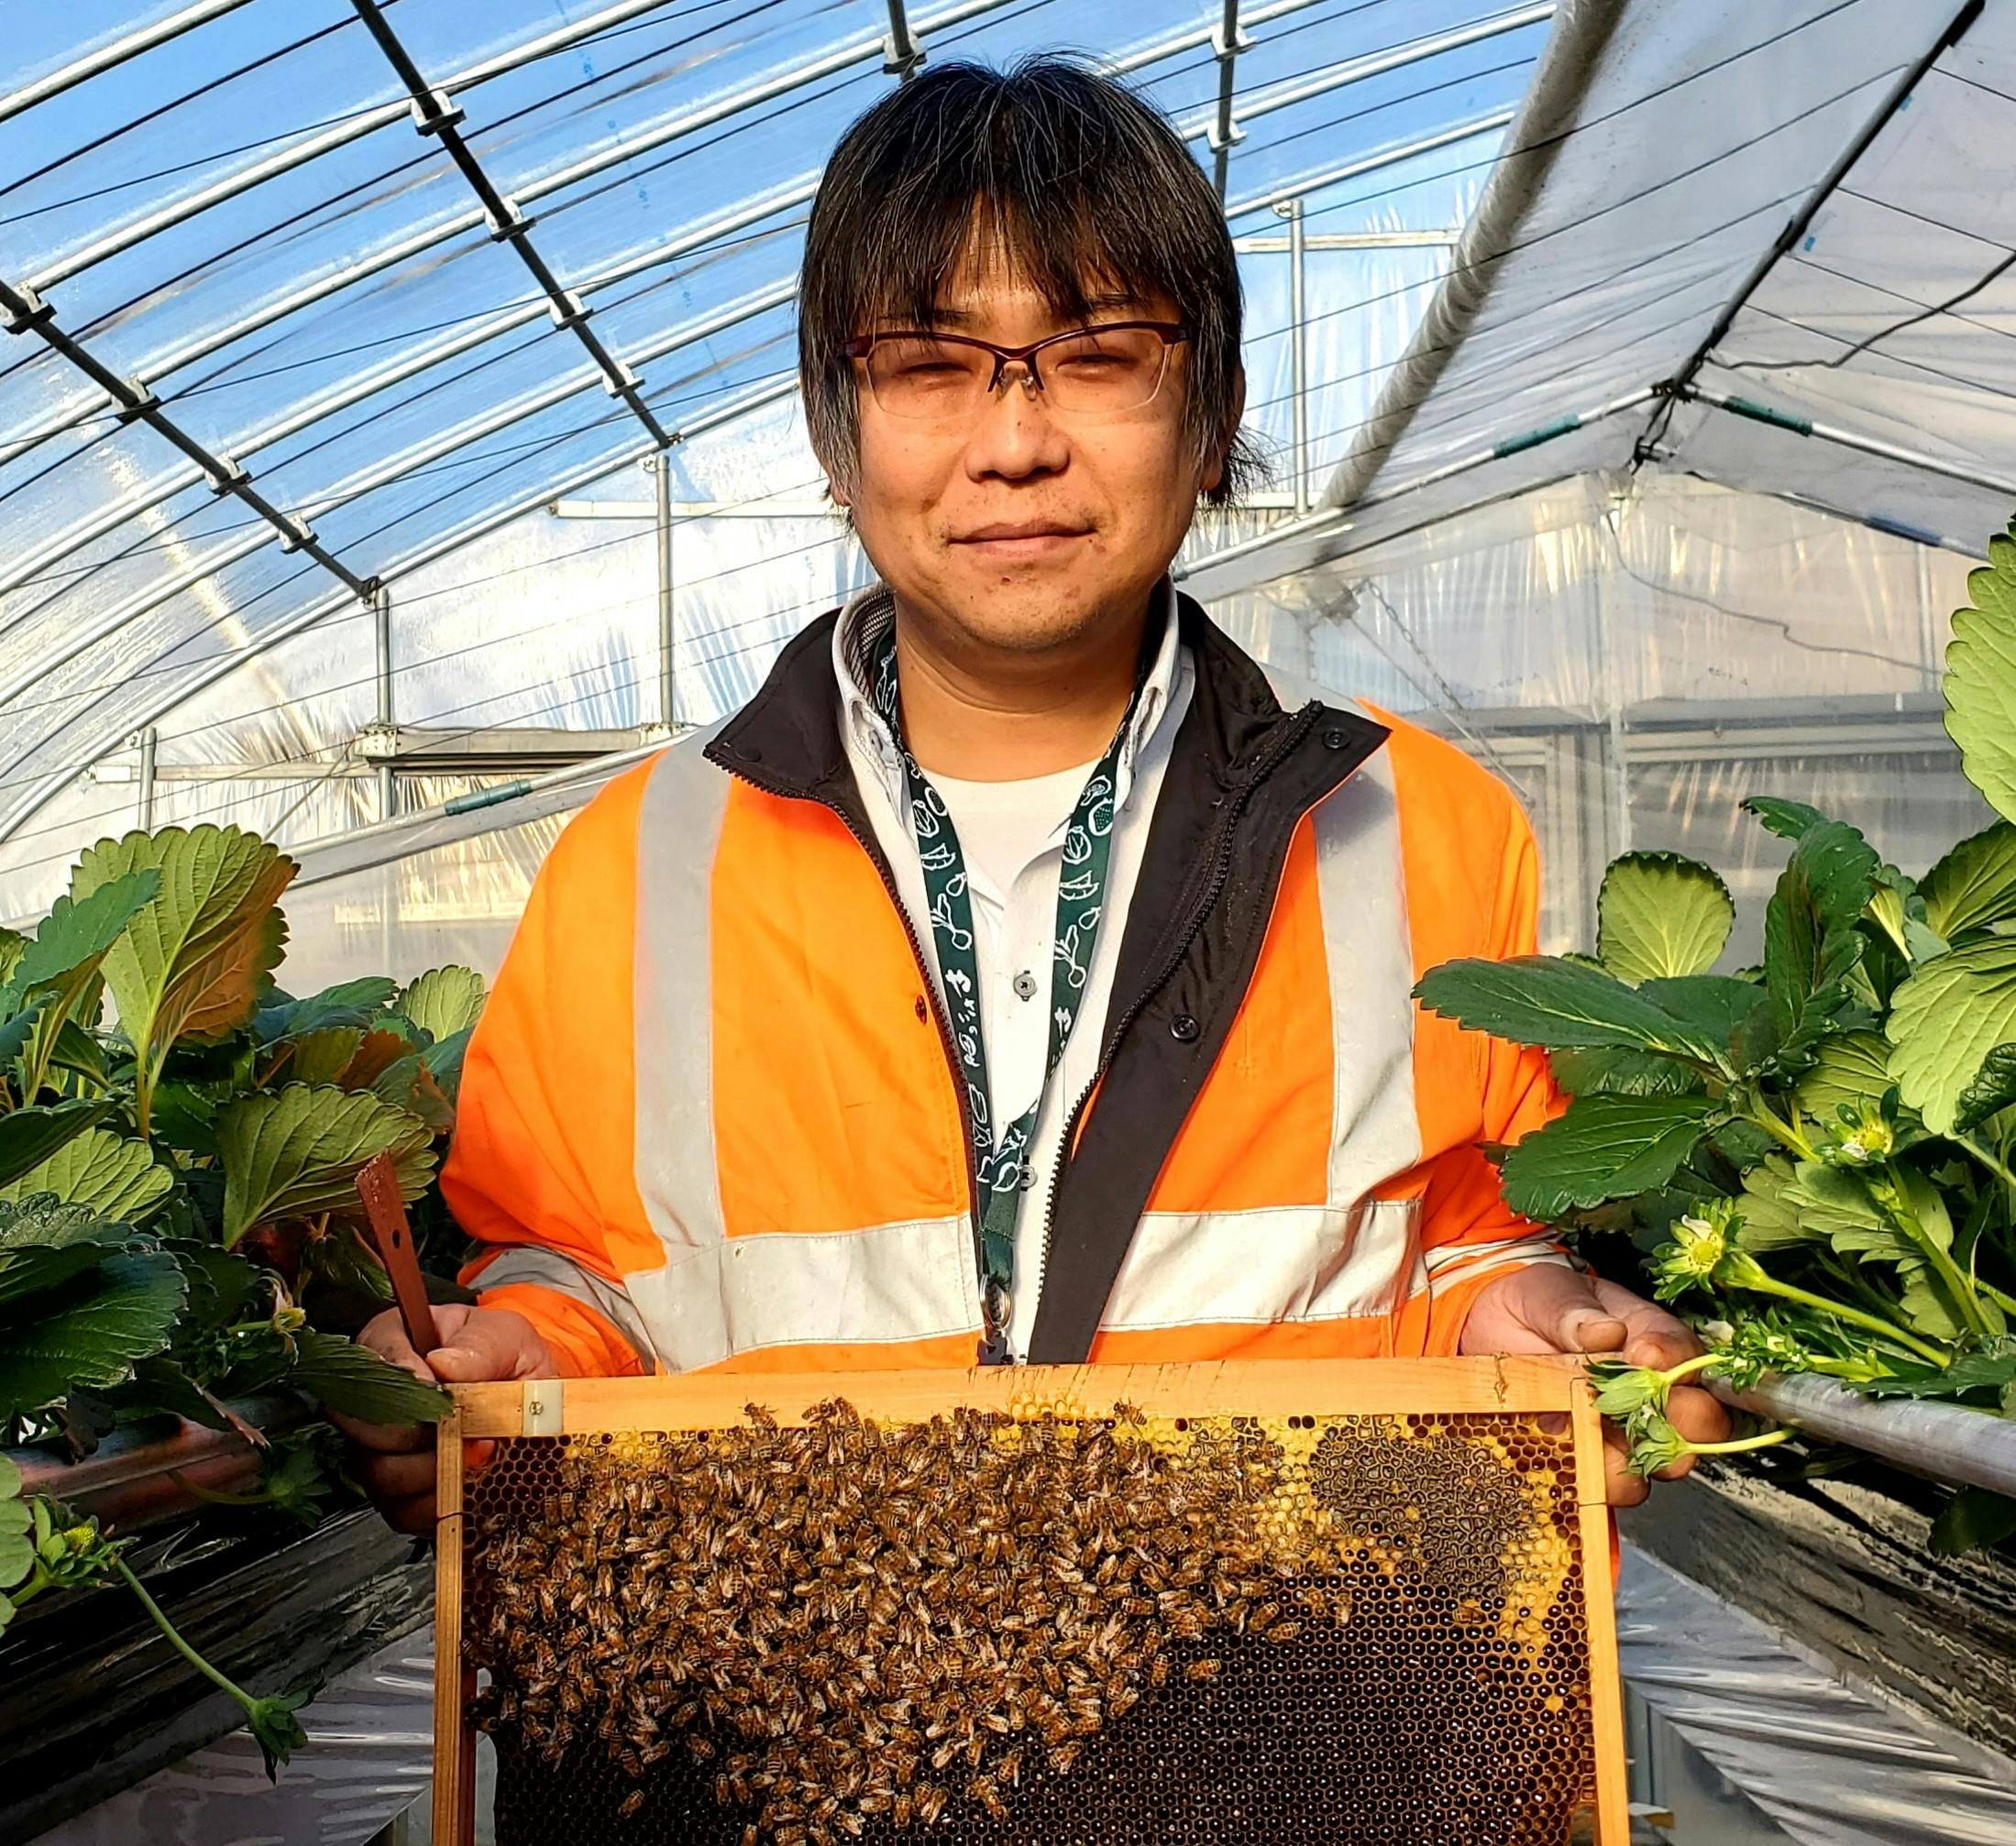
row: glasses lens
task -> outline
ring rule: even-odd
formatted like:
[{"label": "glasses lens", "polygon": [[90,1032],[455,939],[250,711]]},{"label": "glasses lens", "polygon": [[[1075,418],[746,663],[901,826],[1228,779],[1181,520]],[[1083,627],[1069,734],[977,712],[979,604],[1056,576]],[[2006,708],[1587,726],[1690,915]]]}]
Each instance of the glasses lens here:
[{"label": "glasses lens", "polygon": [[1045,393],[1056,409],[1066,413],[1113,414],[1139,408],[1154,398],[1162,382],[1168,349],[1159,334],[1140,329],[1096,329],[1044,348],[1037,357]]},{"label": "glasses lens", "polygon": [[901,336],[877,341],[866,361],[870,383],[877,405],[888,414],[920,420],[953,419],[972,412],[984,394],[993,365],[992,356],[983,350],[920,336]]}]

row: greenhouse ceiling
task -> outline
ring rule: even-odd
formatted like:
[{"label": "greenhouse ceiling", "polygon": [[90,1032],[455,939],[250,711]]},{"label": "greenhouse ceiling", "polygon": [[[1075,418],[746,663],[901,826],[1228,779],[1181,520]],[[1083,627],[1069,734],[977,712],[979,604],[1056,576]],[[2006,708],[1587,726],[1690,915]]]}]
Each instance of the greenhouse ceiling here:
[{"label": "greenhouse ceiling", "polygon": [[[1945,543],[1973,544],[2016,503],[2010,254],[2000,210],[2016,162],[2016,0],[1564,0],[1514,5],[1448,0],[219,0],[9,5],[0,95],[0,870],[66,854],[87,837],[39,815],[94,764],[270,652],[342,624],[347,658],[369,657],[373,605],[533,511],[607,483],[666,446],[684,458],[793,422],[792,280],[819,160],[849,118],[926,61],[1069,48],[1127,74],[1177,119],[1223,196],[1259,310],[1248,336],[1257,418],[1306,466],[1309,511],[1286,492],[1187,571],[1206,596],[1302,569],[1482,502],[1584,471],[1679,467]],[[1278,258],[1291,229],[1328,261],[1365,264],[1306,302],[1309,377],[1294,395]],[[802,444],[744,498],[809,496]]]}]

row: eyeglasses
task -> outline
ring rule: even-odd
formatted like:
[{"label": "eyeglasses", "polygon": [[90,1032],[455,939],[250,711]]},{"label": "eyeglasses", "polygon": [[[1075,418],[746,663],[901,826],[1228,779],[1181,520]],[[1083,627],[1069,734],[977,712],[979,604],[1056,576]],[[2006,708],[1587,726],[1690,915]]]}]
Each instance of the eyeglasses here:
[{"label": "eyeglasses", "polygon": [[949,333],[901,330],[860,336],[844,343],[844,354],[864,363],[874,401],[882,412],[903,420],[948,425],[970,422],[1001,384],[1010,365],[1022,367],[1018,381],[1062,415],[1095,417],[1118,415],[1141,408],[1156,398],[1167,370],[1170,350],[1191,336],[1182,324],[1136,321],[1105,324],[1056,335],[1014,348]]}]

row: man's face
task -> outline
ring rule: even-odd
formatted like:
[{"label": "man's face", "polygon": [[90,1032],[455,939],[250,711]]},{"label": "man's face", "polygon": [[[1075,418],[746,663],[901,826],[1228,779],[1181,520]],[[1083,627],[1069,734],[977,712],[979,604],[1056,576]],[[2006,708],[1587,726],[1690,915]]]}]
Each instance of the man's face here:
[{"label": "man's face", "polygon": [[[1088,637],[1101,624],[1132,620],[1178,551],[1200,492],[1216,486],[1222,470],[1222,448],[1200,467],[1182,428],[1188,353],[1176,345],[1155,398],[1141,407],[1098,420],[1058,414],[1013,366],[969,422],[950,428],[894,417],[878,407],[857,361],[859,444],[855,487],[846,500],[865,554],[908,612],[955,649],[1040,654]],[[942,330],[1017,347],[1069,329],[1021,278],[968,258],[941,296]],[[1178,321],[1171,302],[1114,299],[1097,307],[1091,321]]]}]

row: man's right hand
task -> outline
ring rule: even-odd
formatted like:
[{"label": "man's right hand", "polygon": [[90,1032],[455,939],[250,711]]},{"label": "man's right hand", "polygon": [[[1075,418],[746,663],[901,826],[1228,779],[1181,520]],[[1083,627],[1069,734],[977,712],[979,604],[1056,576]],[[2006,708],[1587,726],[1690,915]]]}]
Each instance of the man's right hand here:
[{"label": "man's right hand", "polygon": [[[438,1345],[423,1356],[408,1341],[396,1310],[389,1310],[371,1320],[357,1336],[359,1344],[428,1382],[466,1383],[555,1377],[558,1369],[539,1334],[524,1317],[508,1310],[441,1304],[432,1309]],[[348,1471],[395,1529],[416,1533],[431,1533],[435,1523],[435,1429],[426,1425],[375,1425],[332,1413],[331,1419],[349,1438]]]}]

